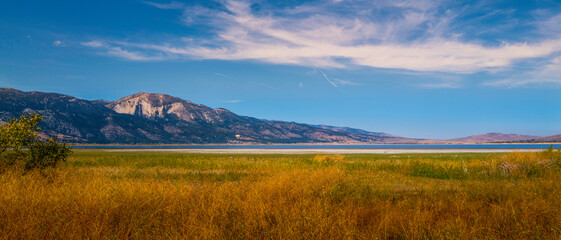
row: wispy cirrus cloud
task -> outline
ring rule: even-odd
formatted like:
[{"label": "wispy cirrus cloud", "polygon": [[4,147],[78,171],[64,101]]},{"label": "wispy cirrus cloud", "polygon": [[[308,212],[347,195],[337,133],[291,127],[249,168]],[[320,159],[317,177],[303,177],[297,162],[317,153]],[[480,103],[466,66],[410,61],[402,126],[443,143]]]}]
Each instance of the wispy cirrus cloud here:
[{"label": "wispy cirrus cloud", "polygon": [[81,45],[88,47],[100,49],[102,50],[100,54],[104,55],[111,56],[133,61],[160,61],[166,59],[164,55],[160,53],[155,53],[149,54],[142,50],[140,51],[135,51],[131,50],[123,49],[123,46],[117,46],[122,44],[112,42],[92,41],[87,42],[82,42]]},{"label": "wispy cirrus cloud", "polygon": [[423,88],[432,89],[451,88],[460,88],[463,86],[457,81],[441,81],[437,82],[427,82],[414,85]]},{"label": "wispy cirrus cloud", "polygon": [[168,3],[162,3],[146,1],[143,1],[143,3],[153,6],[157,8],[164,9],[182,9],[186,6],[182,3],[173,1]]},{"label": "wispy cirrus cloud", "polygon": [[228,75],[221,73],[216,72],[213,74],[224,78],[228,78]]},{"label": "wispy cirrus cloud", "polygon": [[60,41],[61,40],[58,40],[54,41],[52,45],[56,47],[64,45],[64,42]]},{"label": "wispy cirrus cloud", "polygon": [[104,45],[104,43],[100,41],[89,41],[87,42],[82,42],[81,44],[84,46],[96,48],[103,47]]},{"label": "wispy cirrus cloud", "polygon": [[159,61],[165,59],[165,57],[161,55],[147,55],[141,52],[135,52],[127,50],[125,50],[120,47],[109,47],[111,48],[107,48],[107,55],[118,57],[130,60],[137,61]]},{"label": "wispy cirrus cloud", "polygon": [[346,85],[351,86],[355,86],[360,85],[359,83],[347,80],[345,80],[336,78],[332,80],[338,84],[336,85],[342,86]]},{"label": "wispy cirrus cloud", "polygon": [[534,70],[512,77],[499,80],[491,81],[484,82],[483,85],[489,86],[502,87],[514,88],[514,87],[537,86],[548,84],[554,84],[561,85],[561,56],[553,59],[548,63]]},{"label": "wispy cirrus cloud", "polygon": [[[193,24],[207,24],[213,36],[202,38],[192,37],[188,43],[149,43],[115,42],[100,46],[96,40],[82,45],[103,49],[107,55],[140,61],[184,58],[190,59],[250,60],[274,64],[283,64],[325,68],[344,68],[365,67],[406,70],[424,72],[440,72],[458,74],[467,74],[476,72],[508,70],[513,64],[533,58],[545,58],[551,60],[561,55],[561,37],[553,35],[522,42],[501,40],[477,39],[457,27],[457,19],[466,16],[465,9],[442,11],[440,1],[327,1],[321,4],[275,8],[264,5],[256,9],[253,2],[225,0],[220,8],[209,8],[202,6],[187,6],[173,2],[164,4],[151,2],[144,2],[158,8],[183,10],[183,23],[189,26]],[[558,17],[553,16],[543,21],[554,27]],[[507,13],[509,11],[488,13],[484,17]],[[345,83],[337,83],[325,76],[331,85],[337,86]],[[393,10],[390,14],[385,13],[387,9]]]}]

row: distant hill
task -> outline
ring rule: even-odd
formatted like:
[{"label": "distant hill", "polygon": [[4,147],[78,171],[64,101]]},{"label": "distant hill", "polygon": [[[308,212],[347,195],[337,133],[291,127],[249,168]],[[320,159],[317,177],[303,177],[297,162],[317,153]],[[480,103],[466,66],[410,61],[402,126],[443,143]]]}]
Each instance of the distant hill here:
[{"label": "distant hill", "polygon": [[535,136],[513,134],[491,133],[486,133],[488,134],[476,135],[470,136],[462,138],[450,139],[449,141],[455,142],[468,143],[480,143],[501,142],[507,142],[522,141],[535,139],[541,137]]},{"label": "distant hill", "polygon": [[533,139],[532,139],[526,142],[561,142],[561,134],[559,134],[557,135],[549,136],[545,137],[541,137]]},{"label": "distant hill", "polygon": [[319,126],[290,122],[263,120],[245,116],[241,116],[222,108],[215,109],[168,95],[142,92],[122,98],[114,102],[99,100],[90,101],[55,93],[33,92],[25,92],[13,89],[0,88],[0,119],[4,120],[28,113],[35,112],[44,116],[41,136],[53,136],[68,142],[91,143],[402,143],[406,142],[414,143],[418,140],[404,138],[382,133],[376,133],[352,128]]},{"label": "distant hill", "polygon": [[379,139],[385,143],[420,143],[427,140],[419,139],[414,139],[401,137],[381,132],[370,132],[360,129],[345,127],[341,127],[322,125],[311,125],[322,129],[326,129],[338,132],[370,136],[378,138],[383,137],[383,139]]}]

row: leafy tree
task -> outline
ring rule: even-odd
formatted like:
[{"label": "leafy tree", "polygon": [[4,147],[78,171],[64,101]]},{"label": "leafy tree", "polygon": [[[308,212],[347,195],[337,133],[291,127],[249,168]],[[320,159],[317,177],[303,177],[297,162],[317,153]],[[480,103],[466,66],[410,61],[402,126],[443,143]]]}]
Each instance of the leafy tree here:
[{"label": "leafy tree", "polygon": [[25,170],[38,169],[43,169],[56,166],[60,162],[64,162],[71,152],[71,149],[63,143],[58,143],[55,139],[51,138],[47,140],[42,140],[38,139],[39,124],[44,117],[34,113],[32,114],[25,114],[17,118],[8,120],[5,124],[0,126],[0,166],[3,167],[11,165],[21,161]]},{"label": "leafy tree", "polygon": [[7,152],[7,150],[11,150],[19,153],[24,146],[27,146],[37,139],[37,134],[40,129],[37,125],[42,121],[43,117],[38,114],[27,114],[27,113],[17,118],[9,119],[6,124],[0,127],[0,154],[3,154]]}]

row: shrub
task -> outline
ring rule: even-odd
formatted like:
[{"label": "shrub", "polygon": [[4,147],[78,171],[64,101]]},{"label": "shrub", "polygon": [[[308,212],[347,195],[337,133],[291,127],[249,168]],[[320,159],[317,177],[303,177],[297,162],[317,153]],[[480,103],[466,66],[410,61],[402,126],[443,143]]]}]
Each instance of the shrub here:
[{"label": "shrub", "polygon": [[60,162],[64,162],[71,152],[71,149],[63,143],[58,143],[54,138],[50,138],[45,141],[37,141],[33,142],[33,144],[29,146],[29,157],[25,164],[25,170],[38,169],[44,169],[48,167],[54,167]]},{"label": "shrub", "polygon": [[38,139],[38,131],[40,131],[38,125],[44,117],[34,113],[32,114],[25,114],[19,117],[8,120],[5,124],[0,126],[0,166],[3,170],[8,166],[21,163],[26,171],[34,169],[43,169],[56,166],[60,162],[64,162],[71,152],[71,148],[62,143],[58,143],[55,139],[51,138],[47,140],[42,140]]},{"label": "shrub", "polygon": [[38,125],[41,121],[43,117],[38,114],[24,114],[18,118],[14,118],[7,121],[4,125],[0,126],[0,155],[10,154],[9,150],[19,153],[24,146],[27,146],[37,139],[37,134],[40,129]]}]

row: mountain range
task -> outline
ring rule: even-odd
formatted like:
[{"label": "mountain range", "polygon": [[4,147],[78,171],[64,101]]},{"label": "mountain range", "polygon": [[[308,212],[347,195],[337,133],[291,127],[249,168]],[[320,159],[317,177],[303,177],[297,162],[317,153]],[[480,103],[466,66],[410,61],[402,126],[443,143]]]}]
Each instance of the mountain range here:
[{"label": "mountain range", "polygon": [[43,116],[41,136],[51,136],[67,142],[86,143],[162,143],[166,144],[199,143],[403,143],[414,142],[417,140],[398,137],[383,133],[368,132],[358,129],[311,125],[292,122],[274,121],[241,116],[222,108],[212,108],[168,95],[142,92],[111,102],[103,100],[90,101],[56,93],[27,92],[6,88],[0,88],[0,119],[6,120],[27,113],[37,113]]},{"label": "mountain range", "polygon": [[[40,137],[53,137],[66,142],[107,144],[111,143],[134,144],[177,144],[228,143],[238,144],[245,143],[476,143],[510,141],[538,141],[540,137],[509,134],[492,133],[449,140],[450,141],[414,139],[396,136],[381,132],[371,132],[359,129],[259,119],[251,117],[238,115],[224,108],[213,108],[164,94],[142,92],[119,99],[113,102],[102,100],[85,100],[57,93],[25,92],[8,88],[0,88],[0,122],[27,113],[38,113],[44,117],[41,127]],[[541,141],[559,141],[560,135],[543,138]]]}]

